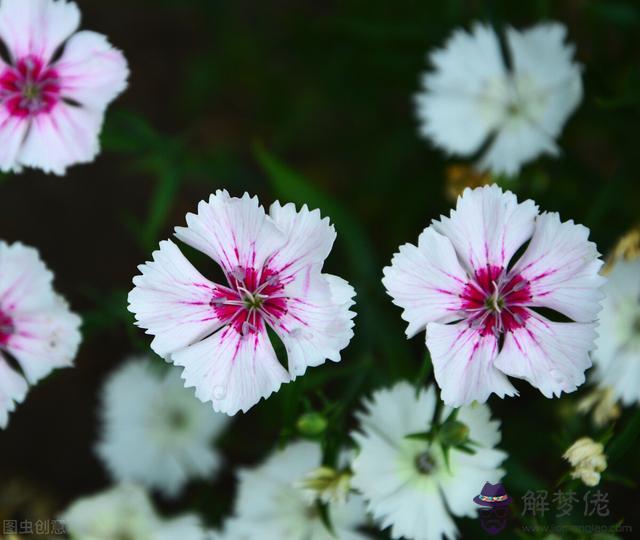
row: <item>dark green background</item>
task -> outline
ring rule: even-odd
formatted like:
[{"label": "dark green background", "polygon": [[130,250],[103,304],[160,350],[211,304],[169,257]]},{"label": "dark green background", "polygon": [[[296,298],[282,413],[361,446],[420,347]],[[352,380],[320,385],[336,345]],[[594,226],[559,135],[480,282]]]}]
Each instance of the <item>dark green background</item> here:
[{"label": "dark green background", "polygon": [[[71,168],[65,179],[30,171],[0,179],[0,238],[35,245],[56,275],[56,286],[85,317],[85,339],[74,369],[57,371],[31,391],[0,436],[0,493],[10,478],[29,483],[38,497],[51,496],[53,509],[108,485],[106,474],[91,452],[97,433],[96,410],[100,383],[127,355],[144,350],[149,340],[131,324],[125,301],[137,265],[149,259],[151,251],[209,192],[225,187],[233,194],[256,193],[266,206],[276,199],[318,207],[335,222],[339,237],[326,269],[348,279],[358,291],[356,336],[339,365],[320,366],[233,422],[221,445],[230,465],[255,463],[280,441],[295,435],[295,422],[303,411],[330,408],[332,425],[323,442],[329,459],[352,425],[351,410],[365,392],[400,378],[418,379],[423,371],[425,350],[422,336],[406,342],[399,310],[392,306],[380,282],[382,271],[401,242],[414,241],[425,226],[452,206],[445,194],[445,169],[451,162],[418,136],[412,101],[429,49],[440,45],[454,28],[478,20],[524,27],[548,18],[565,22],[584,69],[585,98],[560,138],[561,159],[541,158],[524,168],[520,177],[504,183],[522,198],[533,197],[542,208],[587,225],[603,254],[639,219],[638,134],[640,99],[640,3],[629,1],[354,1],[80,0],[84,27],[104,33],[127,55],[132,72],[129,90],[110,108],[103,134],[103,152],[93,164]],[[553,489],[568,467],[559,456],[578,435],[602,436],[572,409],[586,388],[559,400],[549,400],[519,380],[520,399],[489,400],[495,416],[502,420],[503,448],[510,454],[505,485],[518,504],[526,489]],[[170,512],[197,508],[211,525],[219,522],[233,500],[233,472],[229,467],[213,485],[194,484],[177,503],[157,502]],[[566,524],[612,524],[622,519],[640,531],[638,490],[607,479],[599,486],[609,493],[611,517],[586,519],[579,504]],[[629,482],[639,477],[637,439],[640,423],[636,410],[626,410],[614,428],[618,457],[607,470]],[[482,536],[477,522],[458,519],[465,538]],[[212,273],[211,262],[196,256],[202,273]],[[518,519],[502,537],[515,537]],[[541,523],[554,523],[553,509]]]}]

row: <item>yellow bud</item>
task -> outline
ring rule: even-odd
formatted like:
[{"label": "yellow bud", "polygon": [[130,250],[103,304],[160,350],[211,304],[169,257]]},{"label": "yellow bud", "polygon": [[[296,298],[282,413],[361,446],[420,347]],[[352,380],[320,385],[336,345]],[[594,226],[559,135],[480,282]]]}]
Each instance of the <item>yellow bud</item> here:
[{"label": "yellow bud", "polygon": [[567,449],[563,456],[575,468],[570,475],[574,478],[580,478],[585,485],[590,486],[594,486],[598,484],[600,480],[600,473],[606,469],[607,463],[603,445],[594,441],[588,437],[584,437],[579,439]]},{"label": "yellow bud", "polygon": [[317,499],[326,504],[333,503],[344,503],[351,488],[351,480],[352,474],[348,471],[339,471],[330,467],[323,466],[312,470],[296,485],[305,492],[311,502]]}]

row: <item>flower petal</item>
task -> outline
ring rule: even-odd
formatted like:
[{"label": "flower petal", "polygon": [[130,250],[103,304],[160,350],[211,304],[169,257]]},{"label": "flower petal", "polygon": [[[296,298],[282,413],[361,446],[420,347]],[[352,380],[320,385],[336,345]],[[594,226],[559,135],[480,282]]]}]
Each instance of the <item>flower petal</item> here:
[{"label": "flower petal", "polygon": [[581,66],[573,61],[575,50],[575,46],[565,44],[567,33],[566,27],[558,22],[539,24],[522,32],[508,27],[506,34],[506,40],[511,53],[517,89],[523,101],[528,104],[528,112],[539,130],[552,139],[559,135],[566,121],[580,103],[583,94],[581,72]]},{"label": "flower petal", "polygon": [[294,204],[289,203],[282,206],[277,201],[270,206],[269,214],[277,226],[287,236],[287,242],[270,256],[268,264],[269,268],[286,276],[294,275],[306,267],[311,266],[321,267],[331,250],[337,234],[327,218],[322,219],[319,210],[310,211],[305,204],[298,213]]},{"label": "flower petal", "polygon": [[74,164],[91,162],[99,152],[99,142],[98,138],[103,122],[103,112],[70,105],[61,102],[57,104],[47,113],[39,114],[32,119],[30,128],[21,151],[18,156],[18,164],[41,169],[45,172],[63,175],[67,167]]},{"label": "flower petal", "polygon": [[229,274],[238,267],[260,269],[267,257],[285,244],[286,237],[266,215],[263,207],[259,205],[257,197],[251,198],[246,192],[242,198],[230,197],[226,191],[219,190],[211,195],[208,202],[200,201],[197,214],[187,213],[187,227],[175,227],[176,236],[182,241],[212,258]]},{"label": "flower petal", "polygon": [[585,381],[584,371],[591,366],[590,352],[593,348],[596,335],[594,323],[558,323],[550,321],[528,309],[529,314],[525,326],[506,332],[503,348],[494,363],[495,367],[508,375],[524,379],[537,388],[547,397],[559,396],[563,392],[572,392]]},{"label": "flower petal", "polygon": [[512,275],[518,274],[528,281],[532,298],[529,305],[553,309],[578,322],[589,322],[594,320],[601,308],[600,303],[604,294],[598,289],[607,280],[598,274],[602,264],[595,244],[588,241],[589,229],[572,221],[561,222],[558,213],[542,213],[536,220],[534,234],[525,252],[512,269]]},{"label": "flower petal", "polygon": [[80,317],[70,311],[66,301],[61,297],[55,296],[56,306],[42,311],[27,313],[20,312],[13,314],[13,322],[16,328],[15,332],[10,338],[6,346],[7,351],[17,359],[28,381],[33,384],[49,374],[54,368],[71,367],[81,341],[81,335],[79,330],[81,323]]},{"label": "flower petal", "polygon": [[485,482],[498,483],[506,472],[498,467],[507,458],[507,454],[500,450],[492,448],[474,448],[474,455],[454,449],[450,449],[449,462],[451,473],[443,476],[441,480],[442,492],[449,508],[454,515],[472,517],[477,515],[478,505],[474,503],[473,498],[480,493]]},{"label": "flower petal", "polygon": [[463,155],[472,155],[502,121],[508,100],[508,81],[497,36],[488,25],[474,24],[471,33],[461,30],[455,31],[444,47],[435,51],[430,58],[435,70],[423,76],[424,92],[418,95],[416,100],[418,117],[421,121],[421,133],[446,151]]},{"label": "flower petal", "polygon": [[409,323],[406,332],[408,337],[412,337],[425,329],[428,322],[451,322],[460,319],[459,312],[461,305],[460,295],[463,291],[468,280],[467,275],[458,260],[452,244],[447,238],[436,232],[433,227],[427,227],[420,236],[417,247],[411,244],[401,246],[399,252],[394,255],[391,266],[385,268],[383,282],[395,305],[403,308],[402,318]]},{"label": "flower petal", "polygon": [[182,375],[186,387],[195,387],[197,397],[204,402],[211,401],[215,410],[232,416],[240,410],[245,412],[263,398],[278,390],[281,384],[290,380],[286,370],[279,363],[265,329],[243,336],[231,326],[227,326],[211,336],[199,342],[171,355],[171,360],[177,365],[185,367]]},{"label": "flower petal", "polygon": [[511,177],[517,175],[522,165],[543,154],[554,156],[559,155],[559,150],[553,138],[540,127],[527,118],[517,117],[506,120],[493,140],[478,161],[478,169],[483,170],[490,170],[496,174],[503,174]]},{"label": "flower petal", "polygon": [[[287,301],[286,313],[279,319],[274,319],[269,322],[282,341],[287,351],[289,372],[292,380],[305,373],[307,367],[320,365],[328,359],[334,362],[340,362],[340,351],[348,345],[353,335],[353,319],[356,314],[348,309],[353,305],[354,289],[344,280],[335,276],[322,274],[311,277],[298,274],[296,283],[285,288],[285,294],[292,295]],[[300,280],[304,283],[297,287]]]},{"label": "flower petal", "polygon": [[158,355],[164,357],[210,335],[226,321],[219,320],[211,306],[211,301],[217,285],[201,275],[186,258],[172,241],[162,241],[159,249],[153,253],[153,261],[139,267],[141,274],[132,280],[135,286],[129,294],[129,310],[135,314],[138,325],[146,329],[154,337],[151,347]]},{"label": "flower petal", "polygon": [[20,151],[26,134],[30,124],[29,120],[18,116],[12,115],[6,107],[2,106],[0,109],[0,171],[5,173],[10,172],[19,172],[21,168],[17,160]]},{"label": "flower petal", "polygon": [[446,404],[455,407],[468,404],[475,400],[481,403],[485,402],[492,392],[500,397],[516,395],[518,393],[502,372],[497,369],[494,364],[498,351],[498,340],[491,334],[483,337],[478,330],[471,328],[467,322],[462,323],[445,325],[436,323],[429,323],[427,327],[427,346],[431,354],[436,379],[442,391],[440,396]]},{"label": "flower petal", "polygon": [[404,380],[395,384],[392,388],[379,390],[374,393],[371,398],[364,401],[364,411],[356,412],[356,417],[365,432],[373,431],[377,433],[393,447],[405,440],[406,435],[416,433],[428,431],[431,427],[437,399],[433,385],[423,389],[416,395],[416,388]]},{"label": "flower petal", "polygon": [[63,96],[84,106],[101,111],[126,88],[129,72],[126,59],[120,50],[114,49],[105,36],[91,31],[83,31],[72,36],[65,46],[62,56],[53,66],[60,78],[61,84],[60,89]]},{"label": "flower petal", "polygon": [[4,42],[14,60],[29,55],[35,55],[48,62],[58,47],[78,28],[80,21],[80,12],[76,3],[63,0],[2,0],[0,7],[0,37]]},{"label": "flower petal", "polygon": [[8,244],[0,240],[0,301],[0,305],[9,312],[13,311],[17,308],[23,311],[45,310],[54,306],[56,302],[55,295],[52,288],[53,274],[48,270],[36,249],[20,243]]},{"label": "flower petal", "polygon": [[596,378],[604,385],[611,387],[616,397],[628,405],[640,400],[640,339],[636,325],[640,317],[640,258],[630,261],[621,260],[615,263],[604,287],[605,297],[603,301],[603,309],[599,317],[597,347],[594,353],[594,359],[597,367]]},{"label": "flower petal", "polygon": [[0,429],[4,429],[8,423],[9,414],[15,410],[15,405],[23,401],[26,396],[28,390],[28,386],[24,378],[9,366],[0,352]]},{"label": "flower petal", "polygon": [[5,350],[18,361],[28,381],[33,384],[50,373],[53,368],[71,366],[81,340],[79,329],[81,322],[80,318],[70,311],[66,301],[54,292],[52,285],[53,276],[39,257],[37,250],[18,243],[10,245],[0,241],[0,306],[5,314],[9,316],[15,328],[4,345]]},{"label": "flower petal", "polygon": [[504,192],[495,184],[474,189],[467,188],[458,200],[456,210],[452,211],[449,218],[442,216],[440,221],[433,221],[433,228],[451,241],[460,259],[467,269],[472,274],[479,269],[491,265],[505,268],[517,250],[530,238],[534,228],[534,219],[539,209],[531,199],[519,204],[516,197],[512,192]]}]

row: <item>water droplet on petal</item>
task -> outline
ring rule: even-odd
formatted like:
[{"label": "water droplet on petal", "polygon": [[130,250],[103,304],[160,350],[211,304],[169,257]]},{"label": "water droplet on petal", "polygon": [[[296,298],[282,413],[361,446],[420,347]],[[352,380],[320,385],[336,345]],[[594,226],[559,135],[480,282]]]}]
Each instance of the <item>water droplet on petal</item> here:
[{"label": "water droplet on petal", "polygon": [[217,385],[213,387],[213,391],[212,393],[213,397],[217,400],[221,400],[225,398],[227,394],[227,390],[225,386],[221,385]]}]

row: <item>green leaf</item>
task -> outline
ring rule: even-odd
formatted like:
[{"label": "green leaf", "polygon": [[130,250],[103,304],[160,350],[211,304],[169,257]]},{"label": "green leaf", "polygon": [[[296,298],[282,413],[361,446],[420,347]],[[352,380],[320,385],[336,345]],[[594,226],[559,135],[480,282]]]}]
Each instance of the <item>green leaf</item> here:
[{"label": "green leaf", "polygon": [[432,432],[430,431],[428,432],[424,432],[412,433],[407,435],[406,434],[404,438],[412,440],[426,441],[428,442],[432,440],[433,436]]},{"label": "green leaf", "polygon": [[429,351],[427,349],[423,363],[415,383],[416,391],[416,398],[426,382],[430,376],[433,370],[433,366],[430,355]]},{"label": "green leaf", "polygon": [[372,256],[375,251],[364,229],[348,210],[304,178],[286,166],[270,153],[260,144],[255,144],[255,154],[259,162],[268,174],[273,187],[279,197],[294,202],[299,205],[307,204],[311,208],[319,208],[323,215],[329,215],[344,242],[348,248],[345,254],[349,258],[351,265],[357,272],[360,278],[366,279],[377,273],[378,266]]},{"label": "green leaf", "polygon": [[640,409],[636,409],[633,415],[620,434],[612,439],[606,450],[607,457],[610,464],[620,459],[630,450],[635,447],[636,440],[640,437]]}]

